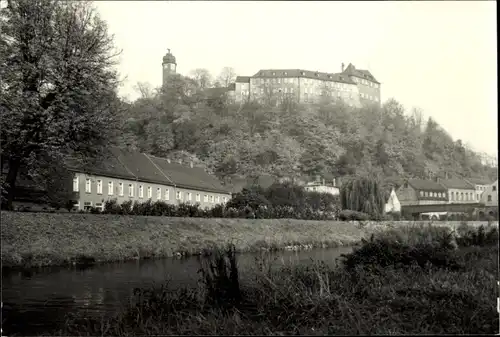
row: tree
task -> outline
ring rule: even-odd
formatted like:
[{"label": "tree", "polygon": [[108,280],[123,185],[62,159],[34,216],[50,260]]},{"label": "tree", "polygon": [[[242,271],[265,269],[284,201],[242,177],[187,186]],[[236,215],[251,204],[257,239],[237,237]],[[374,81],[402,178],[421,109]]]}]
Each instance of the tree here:
[{"label": "tree", "polygon": [[196,83],[198,87],[199,88],[203,90],[204,89],[210,87],[213,81],[212,76],[208,70],[203,68],[199,68],[192,70],[190,73],[191,77]]},{"label": "tree", "polygon": [[384,194],[376,180],[365,177],[359,177],[350,180],[341,186],[340,197],[342,208],[366,213],[372,215],[379,215],[383,214],[385,203]]},{"label": "tree", "polygon": [[88,2],[65,2],[53,0],[8,0],[8,7],[0,10],[3,23],[0,41],[0,77],[2,81],[0,97],[2,155],[8,162],[9,169],[5,182],[6,199],[8,208],[12,203],[19,169],[28,164],[30,158],[48,157],[57,162],[67,155],[95,156],[113,138],[116,112],[120,105],[116,93],[119,78],[113,67],[116,63],[116,53],[113,46],[113,38],[108,34],[106,25]]},{"label": "tree", "polygon": [[234,82],[236,77],[236,73],[234,69],[231,67],[224,67],[218,77],[217,80],[220,86],[227,87],[232,83]]}]

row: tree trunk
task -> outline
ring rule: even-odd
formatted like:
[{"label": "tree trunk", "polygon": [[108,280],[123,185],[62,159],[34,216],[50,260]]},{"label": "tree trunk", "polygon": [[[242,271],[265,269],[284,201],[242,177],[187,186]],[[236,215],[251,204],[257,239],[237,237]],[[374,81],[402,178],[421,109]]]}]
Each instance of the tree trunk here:
[{"label": "tree trunk", "polygon": [[7,193],[6,199],[2,206],[9,210],[12,210],[12,204],[14,200],[15,192],[15,185],[21,162],[20,158],[9,159],[9,171],[8,171],[5,183],[8,185],[6,189]]}]

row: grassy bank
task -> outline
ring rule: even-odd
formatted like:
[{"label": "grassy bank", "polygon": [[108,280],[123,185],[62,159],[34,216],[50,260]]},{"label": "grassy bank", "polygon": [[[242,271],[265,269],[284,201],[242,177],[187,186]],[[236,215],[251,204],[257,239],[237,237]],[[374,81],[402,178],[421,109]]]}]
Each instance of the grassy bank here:
[{"label": "grassy bank", "polygon": [[197,289],[183,289],[172,293],[165,287],[154,289],[136,289],[134,298],[124,312],[112,319],[96,320],[79,317],[70,317],[63,331],[53,332],[59,335],[182,335],[186,334],[207,335],[219,334],[228,335],[294,335],[298,334],[311,335],[340,334],[344,335],[379,334],[498,334],[498,315],[496,311],[498,260],[498,230],[481,231],[464,228],[460,239],[454,241],[447,229],[426,227],[428,228],[405,228],[378,234],[344,257],[342,268],[332,269],[321,263],[310,266],[290,266],[274,271],[265,267],[256,272],[254,280],[243,284],[239,283],[237,261],[233,251],[219,252],[202,260],[201,286]]},{"label": "grassy bank", "polygon": [[232,242],[240,253],[265,249],[274,250],[292,246],[335,247],[341,245],[351,245],[375,232],[388,229],[399,224],[375,223],[358,224],[347,222],[311,221],[281,219],[275,220],[180,218],[87,214],[64,214],[1,212],[2,267],[28,267],[118,261],[133,259],[154,258],[182,255],[197,254],[208,248],[221,247]]}]

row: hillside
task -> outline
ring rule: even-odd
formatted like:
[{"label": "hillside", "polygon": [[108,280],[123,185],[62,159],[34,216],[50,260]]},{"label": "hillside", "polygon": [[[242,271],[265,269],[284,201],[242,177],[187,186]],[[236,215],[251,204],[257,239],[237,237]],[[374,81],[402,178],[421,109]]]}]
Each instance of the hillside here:
[{"label": "hillside", "polygon": [[127,104],[124,110],[122,132],[117,142],[124,147],[130,147],[156,155],[195,161],[224,180],[234,177],[267,174],[279,177],[295,177],[321,175],[326,177],[373,174],[384,180],[449,174],[458,176],[496,178],[496,170],[482,165],[478,154],[469,149],[459,140],[455,140],[432,119],[424,121],[419,110],[406,111],[401,104],[392,99],[384,103],[382,107],[351,108],[339,102],[323,101],[313,106],[296,106],[289,104],[279,107],[272,107],[251,103],[241,107],[226,104],[224,97],[206,102],[201,100],[202,95],[185,95],[181,85],[170,89],[169,94],[159,91]]}]

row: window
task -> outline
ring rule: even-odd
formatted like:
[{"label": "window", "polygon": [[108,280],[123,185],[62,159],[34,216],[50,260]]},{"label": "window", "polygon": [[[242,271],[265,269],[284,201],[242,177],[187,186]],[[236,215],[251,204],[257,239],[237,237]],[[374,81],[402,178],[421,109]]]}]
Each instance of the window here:
[{"label": "window", "polygon": [[143,185],[140,185],[139,188],[139,198],[143,198],[143,194],[144,190]]},{"label": "window", "polygon": [[170,199],[169,190],[167,187],[165,190],[164,197],[164,199],[168,201]]},{"label": "window", "polygon": [[119,184],[119,196],[123,196],[124,194],[124,185],[121,181]]},{"label": "window", "polygon": [[134,188],[133,184],[129,184],[128,189],[129,193],[129,197],[134,197]]},{"label": "window", "polygon": [[157,189],[157,200],[160,200],[161,198],[161,189],[159,186]]},{"label": "window", "polygon": [[488,195],[487,200],[489,202],[493,201],[492,200],[492,196],[490,195]]},{"label": "window", "polygon": [[97,180],[97,194],[102,194],[102,180]]},{"label": "window", "polygon": [[201,195],[200,194],[196,194],[196,201],[199,202],[201,201]]},{"label": "window", "polygon": [[220,196],[217,196],[216,199],[216,203],[219,204],[220,202]]},{"label": "window", "polygon": [[463,191],[460,195],[460,200],[464,200],[464,194]]},{"label": "window", "polygon": [[289,92],[286,90],[289,88],[285,87],[284,89],[284,93],[285,93]]},{"label": "window", "polygon": [[176,198],[177,200],[181,200],[182,196],[182,192],[181,191],[177,191],[176,194]]},{"label": "window", "polygon": [[84,209],[85,211],[89,211],[90,210],[92,206],[92,202],[84,202]]},{"label": "window", "polygon": [[274,72],[271,74],[274,76],[277,74]]},{"label": "window", "polygon": [[86,193],[91,193],[91,181],[88,177],[86,180],[86,189],[85,187]]},{"label": "window", "polygon": [[187,194],[187,198],[189,202],[190,201],[192,200],[192,193],[188,192]]},{"label": "window", "polygon": [[204,202],[208,202],[208,195],[204,195]]},{"label": "window", "polygon": [[275,82],[276,84],[276,79],[274,77],[272,80],[273,85]]},{"label": "window", "polygon": [[214,196],[212,195],[210,195],[210,203],[214,203]]},{"label": "window", "polygon": [[277,80],[278,85],[279,84],[281,84],[281,80],[279,77]]},{"label": "window", "polygon": [[480,194],[477,194],[476,196],[477,200],[480,200]]},{"label": "window", "polygon": [[104,207],[102,203],[96,203],[95,206],[97,208],[102,212],[104,209]]},{"label": "window", "polygon": [[492,191],[496,191],[496,187],[494,184],[492,187]]},{"label": "window", "polygon": [[287,72],[284,72],[285,77],[287,74]]},{"label": "window", "polygon": [[455,195],[454,192],[451,192],[450,195],[450,200],[454,200],[455,199]]},{"label": "window", "polygon": [[79,177],[75,175],[75,177],[73,179],[73,190],[74,192],[78,192],[79,190]]},{"label": "window", "polygon": [[290,88],[290,93],[293,93],[294,88]]},{"label": "window", "polygon": [[75,202],[73,205],[73,210],[79,211],[80,209],[80,202]]},{"label": "window", "polygon": [[152,197],[152,187],[148,187],[147,190],[147,197],[151,199]]},{"label": "window", "polygon": [[227,202],[227,197],[223,197],[222,199],[224,204],[225,203]]},{"label": "window", "polygon": [[428,197],[428,192],[424,192],[424,196],[427,197]]}]

